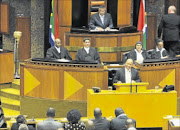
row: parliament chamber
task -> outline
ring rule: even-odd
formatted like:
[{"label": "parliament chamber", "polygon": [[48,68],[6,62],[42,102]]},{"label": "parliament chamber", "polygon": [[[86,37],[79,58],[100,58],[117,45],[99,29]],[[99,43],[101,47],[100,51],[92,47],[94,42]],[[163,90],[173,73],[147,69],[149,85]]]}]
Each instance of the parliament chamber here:
[{"label": "parliament chamber", "polygon": [[[148,59],[141,64],[137,64],[133,66],[139,73],[141,79],[141,83],[113,83],[113,79],[117,70],[125,67],[123,56],[127,53],[135,48],[135,43],[139,41],[143,42],[143,31],[138,31],[137,28],[138,7],[137,4],[142,0],[57,0],[58,16],[58,23],[57,27],[59,31],[58,37],[61,41],[61,46],[67,48],[73,60],[55,59],[46,59],[46,52],[51,45],[49,43],[49,31],[51,7],[51,0],[47,2],[35,0],[30,1],[26,0],[18,6],[19,2],[16,0],[11,3],[6,0],[0,0],[0,31],[0,36],[2,32],[2,38],[0,37],[0,48],[2,43],[3,52],[0,51],[0,90],[1,106],[4,111],[4,115],[7,121],[8,129],[16,122],[15,118],[19,115],[27,115],[27,123],[37,128],[37,123],[45,120],[47,108],[52,107],[56,109],[56,115],[55,120],[64,123],[68,122],[66,116],[70,109],[77,109],[81,112],[82,116],[81,120],[86,123],[89,120],[94,119],[94,108],[99,107],[102,111],[102,117],[106,117],[110,121],[115,117],[114,110],[120,106],[129,117],[136,120],[136,129],[150,129],[165,130],[174,129],[170,121],[174,119],[179,119],[180,111],[180,57],[155,60]],[[147,29],[146,50],[154,49],[156,45],[154,40],[157,36],[157,25],[160,21],[159,16],[160,10],[154,8],[163,4],[164,10],[162,11],[167,11],[167,6],[173,3],[180,4],[174,0],[170,0],[158,3],[158,1],[146,1],[148,11],[147,18]],[[106,7],[106,12],[111,14],[115,31],[109,31],[101,32],[89,30],[89,22],[92,15],[98,12],[98,7],[102,5]],[[101,63],[93,62],[79,62],[75,60],[77,51],[83,47],[83,42],[84,38],[89,38],[91,44],[99,53],[101,59]],[[17,30],[22,32],[19,45],[19,69],[20,79],[14,79],[15,68],[14,43],[13,30]],[[162,91],[169,85],[174,86],[174,90],[168,92]],[[153,13],[152,8],[158,13]],[[2,12],[6,12],[4,15]]]}]

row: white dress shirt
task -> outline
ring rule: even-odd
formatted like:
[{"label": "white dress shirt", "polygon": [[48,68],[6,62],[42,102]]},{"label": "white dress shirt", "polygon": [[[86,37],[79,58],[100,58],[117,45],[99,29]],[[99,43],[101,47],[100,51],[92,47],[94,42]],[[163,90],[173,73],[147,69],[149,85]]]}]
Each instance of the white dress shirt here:
[{"label": "white dress shirt", "polygon": [[142,49],[141,52],[138,52],[135,48],[136,54],[136,60],[140,61],[142,64],[144,59],[143,57],[142,54]]},{"label": "white dress shirt", "polygon": [[104,14],[103,16],[99,14],[102,24],[104,25]]},{"label": "white dress shirt", "polygon": [[87,47],[89,48],[84,47],[84,48],[87,53],[88,55],[89,53],[89,49],[91,48]]},{"label": "white dress shirt", "polygon": [[55,46],[55,47],[58,52],[59,54],[60,52],[60,46],[59,48]]},{"label": "white dress shirt", "polygon": [[165,49],[166,48],[161,48],[163,49],[159,50],[157,46],[156,49],[157,52],[160,51],[160,55],[161,57],[160,56],[161,60],[163,56],[162,53]]},{"label": "white dress shirt", "polygon": [[128,71],[125,67],[125,82],[127,83],[131,83],[132,82],[131,79],[131,69],[129,70]]}]

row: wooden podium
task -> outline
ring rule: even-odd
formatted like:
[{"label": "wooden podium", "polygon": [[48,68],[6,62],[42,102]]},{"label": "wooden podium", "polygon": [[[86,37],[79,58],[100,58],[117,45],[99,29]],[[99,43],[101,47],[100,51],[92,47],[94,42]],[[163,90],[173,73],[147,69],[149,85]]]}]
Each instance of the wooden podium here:
[{"label": "wooden podium", "polygon": [[116,86],[116,91],[121,92],[129,92],[131,93],[134,92],[132,93],[137,92],[145,92],[146,91],[146,87],[150,84],[147,82],[140,82],[136,83],[119,83],[121,84],[116,83],[112,84]]}]

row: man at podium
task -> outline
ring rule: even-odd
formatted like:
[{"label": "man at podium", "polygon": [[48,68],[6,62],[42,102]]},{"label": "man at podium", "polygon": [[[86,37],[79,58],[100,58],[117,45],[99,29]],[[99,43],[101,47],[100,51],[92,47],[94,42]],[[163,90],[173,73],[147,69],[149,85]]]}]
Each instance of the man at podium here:
[{"label": "man at podium", "polygon": [[106,9],[104,5],[101,5],[99,8],[98,13],[94,14],[91,16],[89,26],[91,30],[103,31],[107,31],[111,29],[112,27],[113,29],[113,23],[111,15],[109,13],[105,13],[106,11]]},{"label": "man at podium", "polygon": [[113,83],[130,83],[141,82],[141,81],[138,71],[136,69],[132,68],[133,64],[133,60],[132,59],[128,59],[125,64],[125,67],[120,69],[116,71],[116,74],[114,78]]}]

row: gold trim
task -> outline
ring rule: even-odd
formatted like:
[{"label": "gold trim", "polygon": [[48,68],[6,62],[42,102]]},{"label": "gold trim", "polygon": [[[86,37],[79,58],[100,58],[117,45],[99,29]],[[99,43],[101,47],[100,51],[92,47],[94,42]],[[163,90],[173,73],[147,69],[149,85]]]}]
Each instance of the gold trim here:
[{"label": "gold trim", "polygon": [[[126,47],[96,47],[98,50],[98,52],[118,52],[125,51],[129,51],[135,48],[133,47],[135,46],[130,46]],[[75,51],[77,51],[83,47],[73,46],[65,46],[70,52]]]}]

